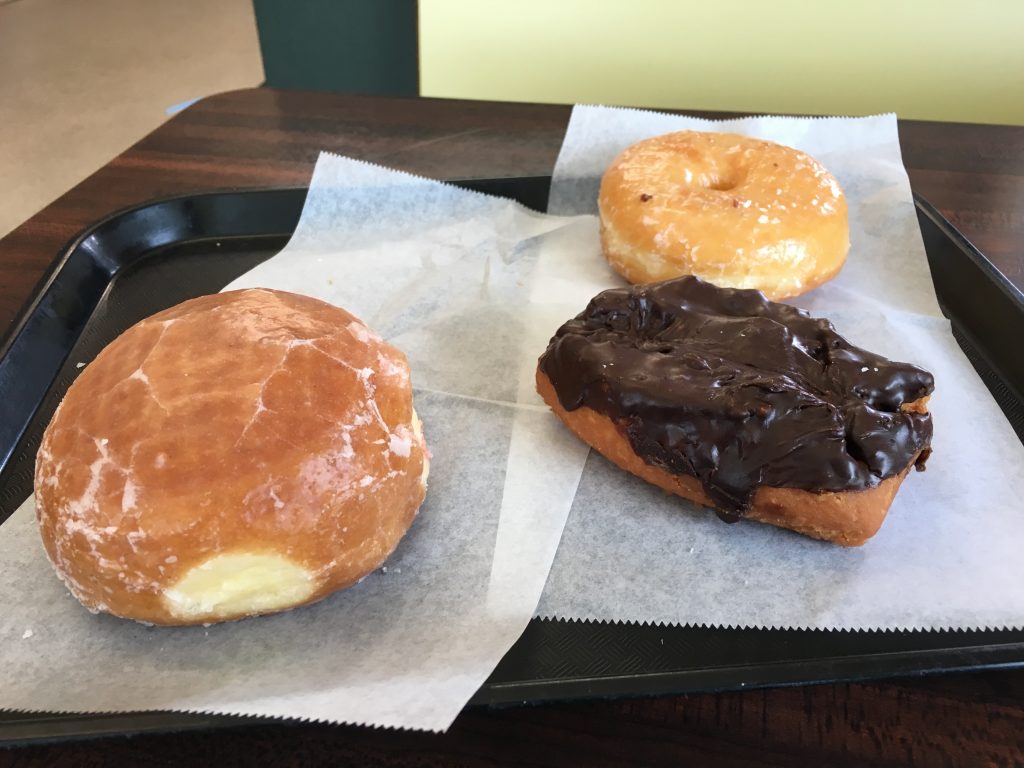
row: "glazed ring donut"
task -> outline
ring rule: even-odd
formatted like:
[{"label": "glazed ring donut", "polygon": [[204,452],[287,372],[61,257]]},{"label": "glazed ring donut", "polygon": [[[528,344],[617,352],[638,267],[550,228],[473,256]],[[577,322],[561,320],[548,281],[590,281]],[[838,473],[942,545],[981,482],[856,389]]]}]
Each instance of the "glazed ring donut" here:
[{"label": "glazed ring donut", "polygon": [[837,180],[815,159],[800,151],[771,142],[732,134],[684,131],[651,138],[628,147],[613,161],[602,178],[599,199],[602,249],[611,266],[632,283],[649,283],[692,274],[722,287],[757,289],[776,300],[801,294],[829,280],[841,271],[849,246],[847,203]]},{"label": "glazed ring donut", "polygon": [[209,623],[278,611],[320,599],[361,579],[385,560],[408,529],[424,497],[428,457],[413,402],[406,357],[346,311],[309,297],[269,290],[244,290],[193,299],[137,323],[104,349],[71,386],[43,436],[36,463],[35,486],[37,516],[46,553],[69,590],[88,609],[155,624]]}]

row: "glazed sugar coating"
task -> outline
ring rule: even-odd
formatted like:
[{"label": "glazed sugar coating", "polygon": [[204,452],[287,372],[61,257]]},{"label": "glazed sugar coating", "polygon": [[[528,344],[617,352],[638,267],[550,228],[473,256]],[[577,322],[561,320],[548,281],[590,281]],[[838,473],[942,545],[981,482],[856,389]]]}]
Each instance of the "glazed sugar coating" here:
[{"label": "glazed sugar coating", "polygon": [[413,406],[409,370],[404,355],[343,310],[310,298],[271,290],[246,290],[196,298],[139,322],[103,350],[72,385],[45,432],[36,462],[35,486],[38,521],[47,554],[72,593],[89,609],[154,623],[198,623],[273,611],[321,598],[360,579],[387,558],[412,521],[424,497],[427,454]]},{"label": "glazed sugar coating", "polygon": [[773,300],[798,295],[834,277],[840,271],[850,247],[847,202],[838,181],[813,157],[784,145],[734,134],[682,131],[648,139],[625,149],[603,175],[599,198],[603,252],[613,267],[632,283],[654,282],[691,274],[724,287],[759,289]]}]

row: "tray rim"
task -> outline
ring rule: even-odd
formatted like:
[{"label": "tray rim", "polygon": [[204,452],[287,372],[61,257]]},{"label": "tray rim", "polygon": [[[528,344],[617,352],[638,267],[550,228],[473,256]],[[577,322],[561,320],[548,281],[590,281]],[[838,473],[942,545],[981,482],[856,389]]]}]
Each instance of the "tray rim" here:
[{"label": "tray rim", "polygon": [[[65,242],[32,289],[27,299],[23,302],[6,330],[0,337],[0,360],[5,357],[39,305],[48,290],[73,254],[83,243],[100,230],[124,217],[156,206],[205,197],[233,194],[286,192],[308,192],[308,186],[285,186],[281,187],[239,187],[180,194],[152,199],[118,208],[88,225]],[[111,278],[119,270],[107,271]]]}]

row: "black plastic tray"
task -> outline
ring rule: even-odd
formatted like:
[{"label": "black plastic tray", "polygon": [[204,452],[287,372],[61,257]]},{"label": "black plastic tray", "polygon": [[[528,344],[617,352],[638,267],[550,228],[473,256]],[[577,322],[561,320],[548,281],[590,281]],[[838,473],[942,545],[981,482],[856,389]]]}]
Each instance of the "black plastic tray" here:
[{"label": "black plastic tray", "polygon": [[[236,276],[275,254],[285,245],[298,220],[306,193],[304,188],[202,194],[152,203],[110,216],[75,239],[58,258],[0,348],[0,521],[5,520],[30,493],[34,456],[44,425],[79,369],[120,332],[145,316],[194,296],[217,291]],[[590,697],[638,696],[913,675],[945,671],[1024,666],[1024,631],[886,632],[747,630],[534,620],[473,699],[472,704],[499,705]],[[1019,434],[1024,440],[1024,356],[1017,354],[1024,331],[1024,296],[925,201],[916,199],[918,215],[938,295],[960,341]],[[235,725],[252,719],[158,712],[109,715],[55,715],[0,712],[0,743]],[[510,197],[538,210],[546,210],[549,177],[458,182],[464,186]]]}]

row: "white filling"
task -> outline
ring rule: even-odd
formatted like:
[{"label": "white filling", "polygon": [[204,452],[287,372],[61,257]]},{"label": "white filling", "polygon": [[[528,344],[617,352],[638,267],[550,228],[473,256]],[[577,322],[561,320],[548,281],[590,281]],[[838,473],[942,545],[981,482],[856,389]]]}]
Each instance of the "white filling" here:
[{"label": "white filling", "polygon": [[231,553],[218,555],[191,569],[174,585],[163,590],[163,601],[166,608],[177,619],[188,621],[205,621],[232,618],[286,609],[304,601],[314,593],[318,585],[312,573],[286,557],[276,554]]}]

